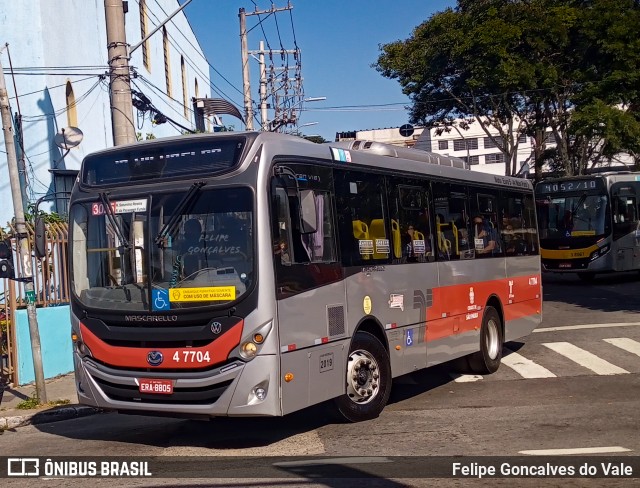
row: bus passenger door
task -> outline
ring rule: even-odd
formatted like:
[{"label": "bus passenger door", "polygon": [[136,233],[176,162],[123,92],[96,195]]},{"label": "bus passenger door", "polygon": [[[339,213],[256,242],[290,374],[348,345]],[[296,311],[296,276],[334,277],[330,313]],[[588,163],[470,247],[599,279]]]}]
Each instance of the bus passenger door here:
[{"label": "bus passenger door", "polygon": [[[337,260],[333,198],[331,172],[321,167],[288,164],[286,168],[292,168],[296,177],[285,173],[275,177],[272,189],[272,231],[274,242],[275,287],[282,374],[293,373],[294,381],[282,383],[282,407],[285,414],[340,395],[344,392],[344,340],[346,336],[345,321],[345,299],[342,269]],[[301,207],[305,205],[315,209],[316,224],[313,229],[301,221]]]}]

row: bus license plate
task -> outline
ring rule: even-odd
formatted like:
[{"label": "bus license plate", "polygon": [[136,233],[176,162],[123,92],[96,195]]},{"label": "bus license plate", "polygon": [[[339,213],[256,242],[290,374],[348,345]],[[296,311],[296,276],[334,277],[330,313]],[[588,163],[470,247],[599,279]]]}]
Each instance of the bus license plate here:
[{"label": "bus license plate", "polygon": [[559,268],[571,268],[571,263],[560,263],[559,266]]},{"label": "bus license plate", "polygon": [[164,394],[169,395],[173,393],[173,381],[166,379],[139,379],[139,390],[141,393],[156,394]]}]

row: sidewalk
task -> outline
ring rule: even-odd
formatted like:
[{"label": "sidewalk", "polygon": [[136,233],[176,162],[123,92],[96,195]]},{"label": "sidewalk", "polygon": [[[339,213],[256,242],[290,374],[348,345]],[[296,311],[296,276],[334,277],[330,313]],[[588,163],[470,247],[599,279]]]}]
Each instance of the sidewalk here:
[{"label": "sidewalk", "polygon": [[91,407],[79,405],[76,392],[74,373],[69,374],[46,380],[46,390],[47,398],[50,404],[37,408],[23,409],[17,408],[20,403],[30,399],[35,393],[36,388],[34,384],[16,387],[0,386],[0,430],[12,429],[26,425],[52,422],[90,415],[99,411]]}]

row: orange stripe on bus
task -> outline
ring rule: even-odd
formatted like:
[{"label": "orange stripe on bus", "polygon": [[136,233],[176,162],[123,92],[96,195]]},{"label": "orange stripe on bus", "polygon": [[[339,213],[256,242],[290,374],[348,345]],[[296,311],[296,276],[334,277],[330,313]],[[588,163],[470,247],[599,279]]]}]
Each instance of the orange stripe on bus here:
[{"label": "orange stripe on bus", "polygon": [[502,304],[505,320],[510,321],[525,317],[541,314],[542,301],[541,278],[540,274],[535,274],[469,284],[455,285],[433,289],[433,305],[426,310],[426,319],[428,326],[425,332],[425,341],[432,341],[479,329],[481,325],[485,306],[490,296],[496,295]]},{"label": "orange stripe on bus", "polygon": [[[106,364],[119,367],[142,368],[150,368],[147,358],[148,352],[155,351],[162,353],[164,362],[152,368],[157,370],[168,369],[193,369],[213,366],[226,361],[230,353],[240,342],[243,325],[242,319],[230,329],[208,345],[200,347],[177,348],[133,347],[113,346],[104,342],[89,330],[84,324],[80,323],[80,328],[83,342],[90,348],[93,357]],[[198,357],[203,357],[206,352],[209,356],[209,362],[200,362],[184,361],[185,357],[192,358],[192,352]],[[173,359],[177,351],[179,361]]]}]

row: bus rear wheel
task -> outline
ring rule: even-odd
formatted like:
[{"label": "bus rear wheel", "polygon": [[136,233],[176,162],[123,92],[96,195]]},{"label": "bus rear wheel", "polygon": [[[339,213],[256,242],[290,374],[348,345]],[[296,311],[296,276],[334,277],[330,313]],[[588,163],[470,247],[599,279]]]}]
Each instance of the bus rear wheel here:
[{"label": "bus rear wheel", "polygon": [[343,418],[351,422],[357,422],[377,418],[387,403],[391,389],[391,371],[388,354],[382,343],[372,334],[365,332],[357,332],[352,340],[346,370],[346,393],[335,400],[338,411]]},{"label": "bus rear wheel", "polygon": [[470,369],[473,373],[482,375],[494,373],[500,366],[502,356],[503,336],[500,316],[494,307],[489,306],[485,308],[480,334],[480,351],[468,356],[468,364]]}]

